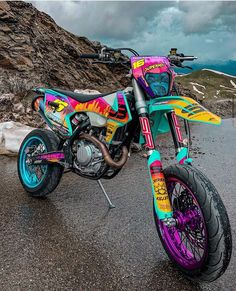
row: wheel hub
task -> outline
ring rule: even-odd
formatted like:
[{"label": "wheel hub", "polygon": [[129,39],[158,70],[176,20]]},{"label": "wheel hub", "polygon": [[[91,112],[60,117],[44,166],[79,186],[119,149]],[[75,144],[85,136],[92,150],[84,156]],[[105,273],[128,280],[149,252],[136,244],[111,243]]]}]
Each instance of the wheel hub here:
[{"label": "wheel hub", "polygon": [[183,213],[177,210],[178,211],[175,211],[173,216],[176,220],[176,224],[178,229],[181,231],[186,230],[184,229],[188,226],[191,230],[195,230],[197,227],[199,222],[200,216],[199,218],[199,213],[195,210],[188,209]]}]

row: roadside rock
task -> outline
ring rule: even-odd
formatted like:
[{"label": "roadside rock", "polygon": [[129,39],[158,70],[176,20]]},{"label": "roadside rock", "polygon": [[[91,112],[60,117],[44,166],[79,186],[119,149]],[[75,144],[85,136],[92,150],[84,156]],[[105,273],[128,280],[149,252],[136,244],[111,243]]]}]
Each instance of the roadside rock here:
[{"label": "roadside rock", "polygon": [[6,122],[0,123],[0,154],[8,154],[17,153],[23,140],[28,133],[34,129],[31,127],[26,126],[20,123],[9,121],[11,122]]}]

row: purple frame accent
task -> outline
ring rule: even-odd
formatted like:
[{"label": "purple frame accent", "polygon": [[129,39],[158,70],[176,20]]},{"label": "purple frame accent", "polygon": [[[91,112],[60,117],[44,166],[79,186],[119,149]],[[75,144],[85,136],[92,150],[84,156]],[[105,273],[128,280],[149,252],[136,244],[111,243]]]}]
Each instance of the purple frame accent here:
[{"label": "purple frame accent", "polygon": [[41,154],[36,156],[35,160],[40,160],[52,162],[57,162],[61,161],[65,159],[65,156],[63,152],[50,152],[52,153],[48,152],[50,153]]}]

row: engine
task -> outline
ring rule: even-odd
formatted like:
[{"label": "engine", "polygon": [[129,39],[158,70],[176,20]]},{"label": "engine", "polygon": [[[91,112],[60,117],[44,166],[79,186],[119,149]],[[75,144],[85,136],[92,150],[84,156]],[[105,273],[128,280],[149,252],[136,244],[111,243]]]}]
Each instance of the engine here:
[{"label": "engine", "polygon": [[98,173],[104,166],[104,161],[103,156],[100,150],[92,143],[88,141],[84,140],[78,140],[76,143],[74,151],[75,155],[74,165],[76,169],[80,171],[82,174],[87,175],[94,175]]}]

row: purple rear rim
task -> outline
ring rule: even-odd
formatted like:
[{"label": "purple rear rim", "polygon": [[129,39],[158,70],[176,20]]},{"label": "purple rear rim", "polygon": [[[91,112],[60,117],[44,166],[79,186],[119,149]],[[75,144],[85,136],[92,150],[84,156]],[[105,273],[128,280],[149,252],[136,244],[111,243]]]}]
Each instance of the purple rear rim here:
[{"label": "purple rear rim", "polygon": [[162,240],[168,253],[176,263],[183,268],[189,270],[199,269],[204,263],[207,253],[208,248],[207,245],[207,234],[205,222],[201,209],[194,194],[183,181],[173,177],[166,178],[167,187],[173,209],[173,216],[178,222],[176,226],[170,227],[166,226],[162,221],[158,220],[158,223]]}]

